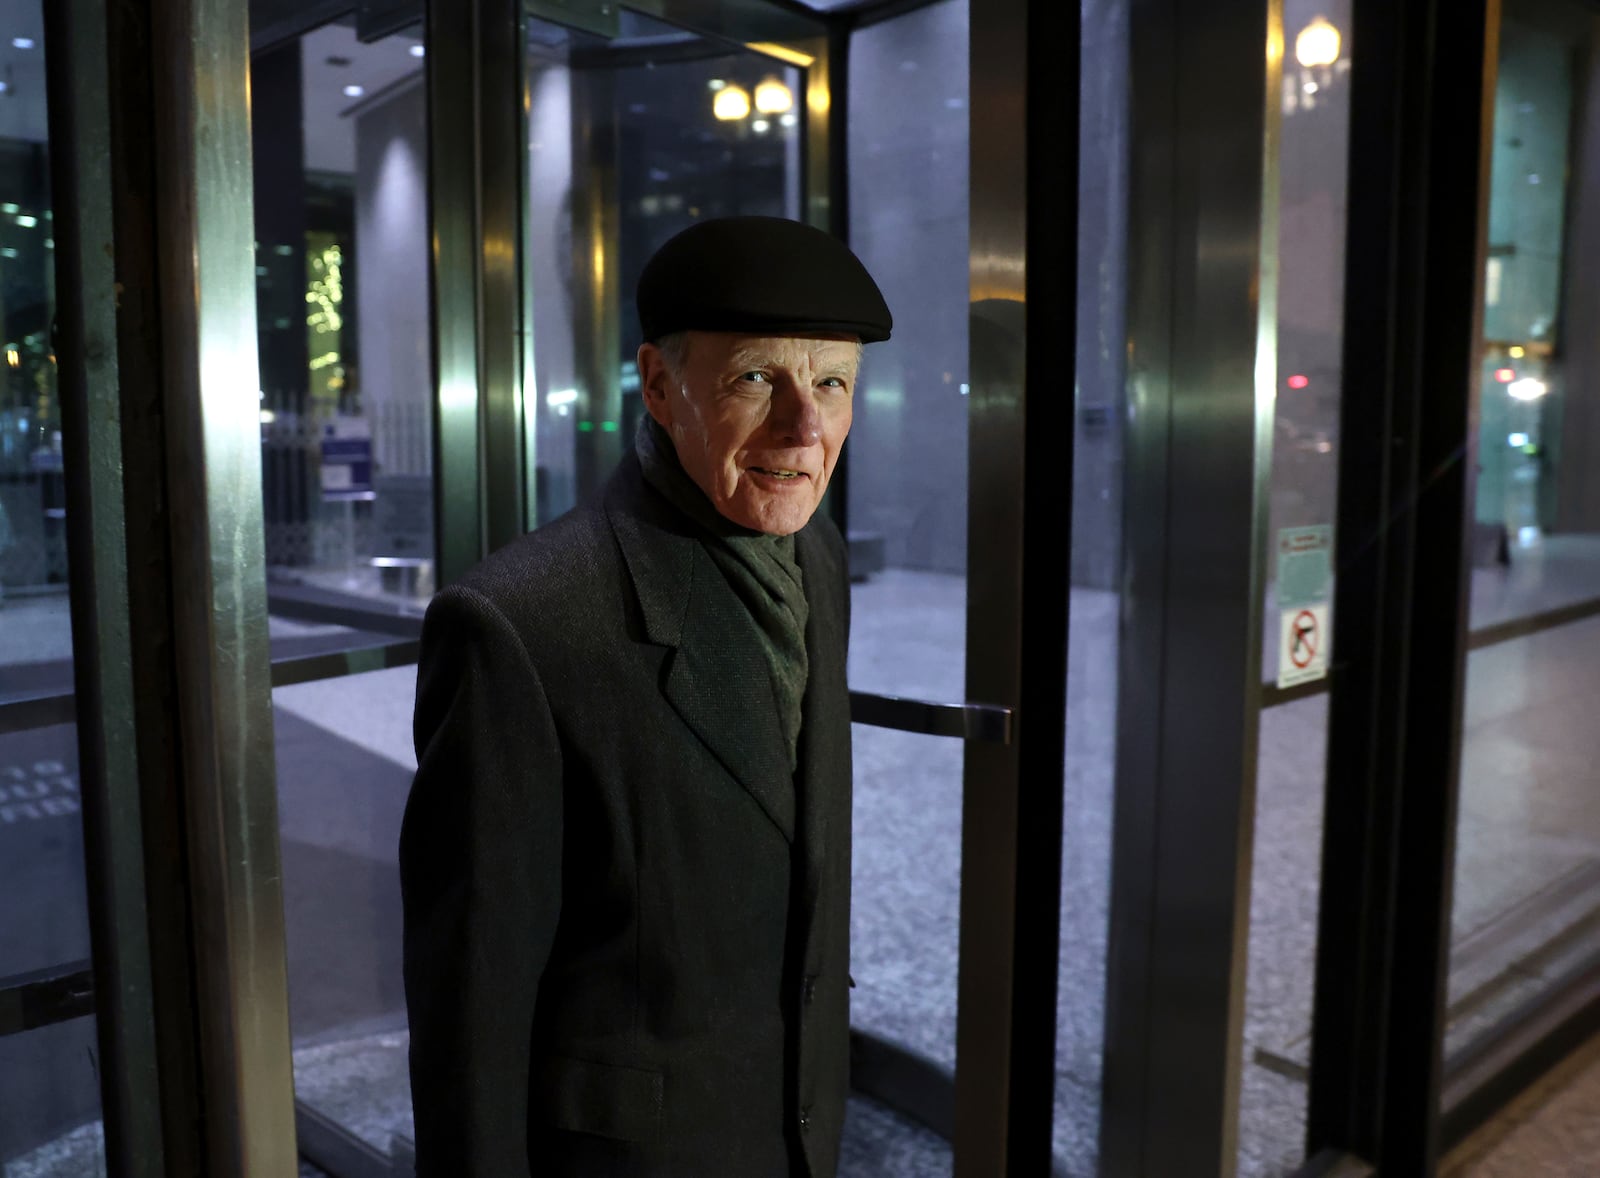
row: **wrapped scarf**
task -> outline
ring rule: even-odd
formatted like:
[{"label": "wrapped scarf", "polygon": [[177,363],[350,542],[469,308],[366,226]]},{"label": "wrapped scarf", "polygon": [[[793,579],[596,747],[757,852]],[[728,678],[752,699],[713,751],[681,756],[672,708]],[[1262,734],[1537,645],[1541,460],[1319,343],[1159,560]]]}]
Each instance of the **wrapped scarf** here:
[{"label": "wrapped scarf", "polygon": [[769,671],[793,771],[797,766],[797,752],[808,669],[805,636],[808,608],[793,536],[774,536],[744,528],[721,515],[680,464],[672,439],[648,413],[644,414],[634,442],[646,481],[706,533],[705,549],[746,608],[754,626]]}]

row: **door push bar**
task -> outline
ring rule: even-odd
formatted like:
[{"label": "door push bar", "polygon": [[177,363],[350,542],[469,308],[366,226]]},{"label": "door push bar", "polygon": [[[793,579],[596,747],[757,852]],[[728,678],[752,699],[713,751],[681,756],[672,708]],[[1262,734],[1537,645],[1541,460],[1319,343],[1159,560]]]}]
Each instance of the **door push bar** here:
[{"label": "door push bar", "polygon": [[850,691],[851,722],[927,735],[951,737],[965,740],[1009,745],[1013,740],[1014,709],[995,705],[971,703],[949,704]]}]

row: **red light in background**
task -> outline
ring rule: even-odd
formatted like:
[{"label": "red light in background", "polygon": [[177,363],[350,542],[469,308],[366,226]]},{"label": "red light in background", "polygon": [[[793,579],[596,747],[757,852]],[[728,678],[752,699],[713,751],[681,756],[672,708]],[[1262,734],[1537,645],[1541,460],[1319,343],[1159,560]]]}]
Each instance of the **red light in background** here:
[{"label": "red light in background", "polygon": [[1495,380],[1500,383],[1508,384],[1515,380],[1516,374],[1514,370],[1509,368],[1500,368],[1494,372]]},{"label": "red light in background", "polygon": [[1289,376],[1286,382],[1290,388],[1298,390],[1306,388],[1310,384],[1308,376],[1300,374]]}]

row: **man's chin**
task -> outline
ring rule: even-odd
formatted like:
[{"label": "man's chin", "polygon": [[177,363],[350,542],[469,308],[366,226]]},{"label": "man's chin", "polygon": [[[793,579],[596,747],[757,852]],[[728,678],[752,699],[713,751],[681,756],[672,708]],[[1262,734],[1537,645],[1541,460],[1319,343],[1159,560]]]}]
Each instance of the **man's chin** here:
[{"label": "man's chin", "polygon": [[720,512],[727,518],[745,528],[775,536],[791,535],[803,529],[814,514],[817,503],[802,504],[790,502],[762,502],[754,503],[736,502],[720,507]]}]

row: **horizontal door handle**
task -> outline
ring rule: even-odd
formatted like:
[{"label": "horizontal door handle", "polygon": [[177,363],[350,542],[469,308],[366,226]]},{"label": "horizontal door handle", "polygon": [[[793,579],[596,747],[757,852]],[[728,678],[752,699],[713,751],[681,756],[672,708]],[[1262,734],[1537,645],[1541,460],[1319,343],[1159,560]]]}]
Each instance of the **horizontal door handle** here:
[{"label": "horizontal door handle", "polygon": [[1006,745],[1012,743],[1013,709],[995,705],[971,703],[950,704],[851,691],[851,722],[921,734]]}]

